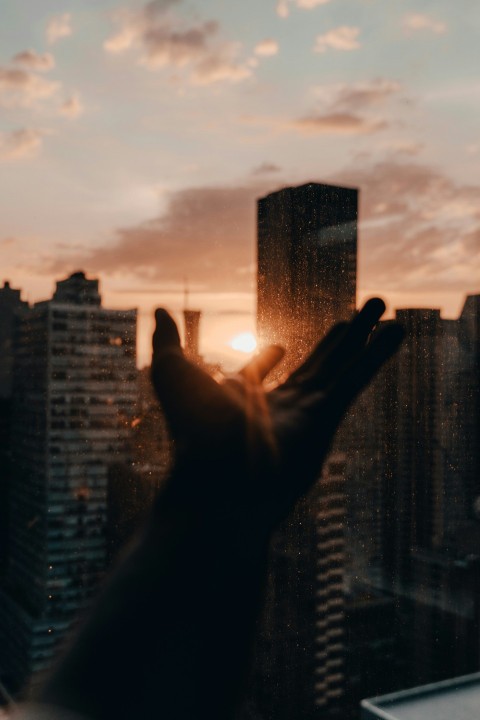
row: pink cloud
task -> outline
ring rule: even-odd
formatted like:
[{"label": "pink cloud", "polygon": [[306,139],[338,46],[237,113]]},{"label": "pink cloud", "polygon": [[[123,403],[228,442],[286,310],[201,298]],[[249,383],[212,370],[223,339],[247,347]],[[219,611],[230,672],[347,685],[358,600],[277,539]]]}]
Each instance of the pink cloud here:
[{"label": "pink cloud", "polygon": [[254,49],[255,54],[257,55],[266,57],[276,55],[279,50],[279,45],[277,41],[273,39],[265,39],[257,44]]},{"label": "pink cloud", "polygon": [[317,36],[314,48],[314,53],[323,53],[330,49],[342,51],[352,51],[361,47],[358,38],[360,31],[359,27],[349,26],[340,26],[324,34]]},{"label": "pink cloud", "polygon": [[19,64],[30,70],[39,71],[48,71],[55,67],[55,61],[53,55],[50,53],[39,54],[32,50],[26,50],[15,55],[12,60],[14,63]]},{"label": "pink cloud", "polygon": [[18,160],[35,156],[41,147],[42,143],[42,135],[39,131],[32,129],[19,129],[5,133],[0,133],[0,161],[7,161]]},{"label": "pink cloud", "polygon": [[251,76],[252,72],[251,65],[238,59],[239,44],[223,40],[220,35],[220,27],[216,21],[199,21],[190,26],[180,17],[170,11],[171,7],[177,3],[172,0],[162,2],[150,2],[137,12],[123,13],[118,19],[120,30],[104,42],[105,51],[114,54],[119,54],[129,50],[136,50],[138,62],[151,70],[170,68],[185,70],[187,82],[198,85],[206,85],[224,81],[236,82]]},{"label": "pink cloud", "polygon": [[[439,285],[460,294],[477,291],[480,274],[480,212],[477,201],[480,187],[457,184],[444,174],[427,165],[393,159],[373,165],[364,160],[335,176],[317,179],[360,188],[359,238],[360,287],[388,295],[438,291]],[[186,274],[196,286],[214,291],[233,290],[252,291],[255,281],[256,199],[288,183],[259,181],[258,176],[252,176],[249,182],[229,187],[193,187],[173,193],[165,213],[144,223],[117,230],[111,246],[96,250],[63,252],[49,263],[47,269],[62,272],[81,266],[93,273],[101,272],[113,275],[135,277],[146,284],[152,280],[161,285],[176,282],[179,286]]]},{"label": "pink cloud", "polygon": [[59,39],[70,36],[72,33],[71,16],[68,12],[63,14],[53,17],[48,21],[46,32],[47,40],[49,44],[55,44]]},{"label": "pink cloud", "polygon": [[383,120],[369,120],[350,113],[339,113],[315,114],[306,116],[292,121],[291,126],[296,129],[304,133],[311,133],[362,134],[372,133],[386,128],[389,125]]},{"label": "pink cloud", "polygon": [[84,112],[84,107],[82,103],[78,94],[73,94],[62,103],[59,110],[61,114],[69,118],[76,118]]},{"label": "pink cloud", "polygon": [[9,107],[30,107],[35,101],[50,98],[56,93],[59,87],[58,83],[49,81],[42,77],[26,70],[18,68],[0,67],[0,104]]},{"label": "pink cloud", "polygon": [[423,30],[429,31],[435,34],[445,34],[447,31],[447,25],[445,22],[437,20],[430,15],[419,13],[410,13],[405,16],[403,22],[403,26],[408,32]]}]

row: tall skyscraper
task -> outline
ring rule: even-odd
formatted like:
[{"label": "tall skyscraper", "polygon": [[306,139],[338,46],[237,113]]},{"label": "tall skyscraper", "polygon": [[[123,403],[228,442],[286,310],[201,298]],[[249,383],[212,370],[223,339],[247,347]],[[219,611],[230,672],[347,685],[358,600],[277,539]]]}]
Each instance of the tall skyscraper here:
[{"label": "tall skyscraper", "polygon": [[13,369],[13,331],[15,316],[28,308],[28,303],[22,300],[20,290],[11,288],[10,283],[5,280],[3,288],[0,288],[0,398],[6,398],[11,396],[12,391]]},{"label": "tall skyscraper", "polygon": [[[469,295],[459,319],[443,319],[439,310],[426,308],[398,310],[395,318],[404,325],[406,334],[402,346],[360,400],[364,407],[363,415],[371,418],[367,428],[359,428],[356,464],[360,471],[346,479],[352,494],[351,508],[347,508],[349,530],[353,538],[368,538],[362,545],[363,560],[354,547],[347,572],[394,597],[396,612],[397,657],[403,667],[398,688],[420,680],[427,682],[475,670],[480,660],[480,594],[480,517],[478,513],[480,404],[479,345],[480,295]],[[377,502],[366,502],[363,487],[370,487]]]},{"label": "tall skyscraper", "polygon": [[3,286],[0,290],[0,579],[6,567],[9,541],[9,495],[11,483],[11,421],[12,399],[13,369],[14,356],[13,351],[13,339],[15,318],[28,309],[28,303],[22,300],[20,290],[11,288],[9,281],[5,281]]},{"label": "tall skyscraper", "polygon": [[136,310],[110,310],[102,307],[97,280],[90,280],[80,271],[59,282],[52,300],[38,303],[19,320],[16,332],[12,432],[11,540],[7,576],[0,603],[0,670],[14,687],[49,665],[60,643],[82,609],[87,606],[105,569],[106,549],[107,471],[112,462],[126,461],[125,442],[129,434],[136,398]]},{"label": "tall skyscraper", "polygon": [[291,358],[291,364],[297,362],[335,322],[349,319],[355,310],[356,296],[357,218],[358,193],[357,189],[314,183],[309,183],[301,186],[285,188],[258,200],[258,334],[262,341],[279,343],[285,346]]},{"label": "tall skyscraper", "polygon": [[[343,487],[345,461],[341,445],[337,445],[334,454],[326,464],[322,480],[298,506],[273,539],[266,607],[257,644],[256,670],[254,676],[257,701],[264,716],[279,719],[297,717],[308,719],[338,712],[344,688],[344,624],[343,591],[344,556],[343,521],[345,502]],[[284,369],[292,370],[334,323],[351,318],[356,306],[357,189],[311,183],[298,187],[286,188],[258,200],[258,333],[261,341],[280,343],[287,351]]]}]

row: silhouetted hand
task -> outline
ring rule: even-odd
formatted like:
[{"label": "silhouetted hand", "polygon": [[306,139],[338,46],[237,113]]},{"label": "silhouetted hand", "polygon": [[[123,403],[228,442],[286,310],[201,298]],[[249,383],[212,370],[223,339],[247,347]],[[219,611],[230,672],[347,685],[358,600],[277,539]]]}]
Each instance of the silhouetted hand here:
[{"label": "silhouetted hand", "polygon": [[393,324],[370,336],[385,308],[381,299],[370,300],[351,323],[336,326],[286,382],[266,394],[261,386],[264,378],[284,354],[280,347],[266,348],[236,376],[219,384],[184,357],[175,323],[165,311],[157,311],[153,348],[152,378],[175,440],[175,461],[171,473],[140,536],[111,577],[87,621],[36,699],[60,709],[55,717],[63,717],[63,707],[92,720],[104,720],[161,717],[170,720],[229,720],[233,718],[250,658],[252,640],[266,573],[268,542],[272,530],[316,479],[345,409],[398,346],[403,332]]},{"label": "silhouetted hand", "polygon": [[170,493],[178,502],[215,513],[227,513],[230,518],[248,515],[251,522],[258,521],[257,528],[268,533],[288,514],[296,500],[305,493],[318,477],[336,430],[347,408],[387,359],[395,352],[402,338],[402,329],[394,323],[371,335],[385,309],[383,301],[377,298],[367,302],[351,322],[336,325],[301,366],[285,382],[268,393],[263,390],[262,381],[283,356],[284,350],[276,346],[267,347],[236,376],[220,384],[184,357],[176,325],[165,310],[156,311],[156,328],[153,338],[152,380],[172,432],[176,447],[176,466],[181,472],[173,474]]}]

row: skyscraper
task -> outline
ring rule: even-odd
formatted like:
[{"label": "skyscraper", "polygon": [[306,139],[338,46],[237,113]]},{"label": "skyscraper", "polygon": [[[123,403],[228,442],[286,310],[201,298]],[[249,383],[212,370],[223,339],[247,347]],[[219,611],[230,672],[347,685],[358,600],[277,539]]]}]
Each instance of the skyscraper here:
[{"label": "skyscraper", "polygon": [[0,603],[1,670],[15,686],[48,666],[57,648],[79,613],[88,603],[105,568],[106,540],[107,470],[111,462],[125,460],[124,442],[129,433],[136,397],[136,310],[110,310],[102,307],[97,280],[90,280],[80,271],[59,282],[52,300],[38,303],[19,320],[16,334],[12,431],[11,543],[6,583]]},{"label": "skyscraper", "polygon": [[[427,308],[397,310],[396,319],[403,324],[406,335],[401,347],[364,395],[367,405],[364,415],[371,417],[367,433],[359,432],[360,448],[359,465],[379,501],[370,506],[362,500],[358,478],[348,478],[347,483],[353,490],[353,505],[360,512],[349,515],[349,524],[355,537],[363,527],[363,537],[377,538],[370,548],[364,543],[370,567],[354,558],[356,575],[391,594],[395,600],[399,652],[397,656],[403,666],[399,687],[419,680],[429,682],[475,670],[480,657],[480,606],[478,591],[480,580],[480,524],[477,512],[479,452],[479,346],[480,295],[469,295],[459,319],[443,319],[439,310]],[[372,451],[376,447],[376,464],[371,464]]]},{"label": "skyscraper", "polygon": [[22,300],[20,290],[11,288],[10,283],[5,280],[3,288],[0,288],[0,398],[6,398],[11,396],[12,391],[13,369],[13,329],[15,316],[28,308],[28,303]]},{"label": "skyscraper", "polygon": [[[297,506],[291,518],[286,521],[272,542],[269,584],[263,626],[258,637],[255,680],[258,704],[267,717],[289,719],[293,717],[312,718],[338,711],[343,693],[344,630],[343,587],[344,557],[343,531],[345,458],[338,444],[335,453],[325,467],[323,480]],[[350,318],[356,307],[357,189],[310,183],[299,187],[285,188],[258,200],[258,333],[261,341],[278,343],[286,347],[285,369],[292,370],[334,323]]]},{"label": "skyscraper", "polygon": [[297,362],[335,322],[349,319],[355,310],[356,294],[357,220],[358,190],[315,183],[309,183],[301,186],[285,188],[258,200],[258,334],[263,341],[280,343],[285,346],[291,357],[291,364]]},{"label": "skyscraper", "polygon": [[0,579],[5,569],[8,550],[8,536],[9,520],[8,516],[9,504],[9,494],[11,481],[10,474],[10,442],[13,371],[13,335],[15,319],[17,315],[28,309],[28,303],[22,300],[20,290],[11,288],[10,283],[5,280],[3,288],[0,288]]}]

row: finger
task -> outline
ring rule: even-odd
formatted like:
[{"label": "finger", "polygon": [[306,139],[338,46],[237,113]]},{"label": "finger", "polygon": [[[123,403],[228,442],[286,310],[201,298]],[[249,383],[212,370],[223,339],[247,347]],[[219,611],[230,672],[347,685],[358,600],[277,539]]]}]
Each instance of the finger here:
[{"label": "finger", "polygon": [[311,376],[307,382],[308,387],[327,387],[332,383],[335,377],[340,375],[343,369],[348,366],[351,362],[365,346],[372,332],[385,310],[385,304],[379,297],[368,300],[346,328],[343,334],[330,347],[322,361],[321,365],[317,365],[316,374]]},{"label": "finger", "polygon": [[181,349],[180,338],[177,326],[170,314],[164,308],[158,308],[155,312],[155,319],[156,325],[152,340],[153,357],[158,357],[160,354],[173,351],[182,353]]},{"label": "finger", "polygon": [[224,411],[225,399],[220,387],[210,376],[183,356],[177,326],[169,314],[164,310],[157,310],[155,314],[156,326],[152,341],[153,351],[151,374],[152,383],[174,437],[179,437],[194,434],[201,428],[206,414]]},{"label": "finger", "polygon": [[395,353],[398,349],[404,336],[404,330],[399,324],[393,323],[381,329],[375,336],[371,342],[364,350],[336,380],[336,386],[332,390],[331,395],[337,411],[342,415],[358,395],[370,382],[381,368]]},{"label": "finger", "polygon": [[254,384],[260,384],[277,364],[281,361],[285,354],[285,349],[278,345],[270,345],[262,350],[254,357],[240,370],[239,374],[247,381]]},{"label": "finger", "polygon": [[345,322],[335,324],[327,334],[318,344],[312,352],[302,364],[294,371],[290,375],[281,387],[288,388],[293,384],[307,380],[316,374],[319,368],[327,355],[345,332],[349,324]]}]

